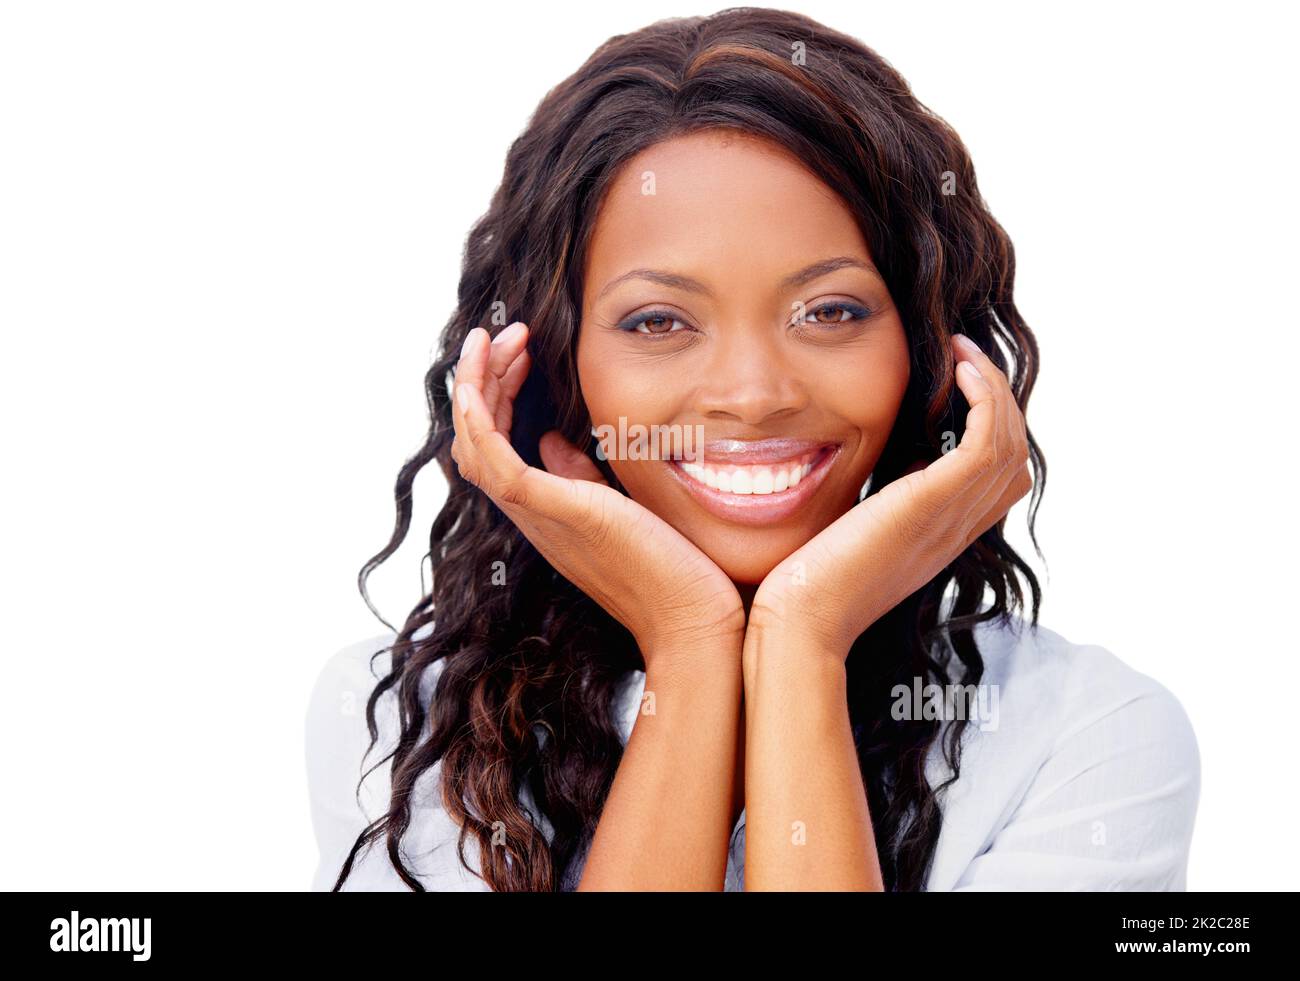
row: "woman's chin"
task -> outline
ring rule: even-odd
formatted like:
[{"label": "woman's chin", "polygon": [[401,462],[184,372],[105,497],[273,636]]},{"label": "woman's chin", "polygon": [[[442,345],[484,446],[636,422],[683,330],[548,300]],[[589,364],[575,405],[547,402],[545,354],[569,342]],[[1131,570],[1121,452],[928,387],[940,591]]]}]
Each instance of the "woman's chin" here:
[{"label": "woman's chin", "polygon": [[775,529],[710,528],[703,534],[700,529],[685,529],[686,536],[725,574],[737,585],[757,586],[762,583],[776,567],[810,541],[822,529],[820,524],[815,526]]},{"label": "woman's chin", "polygon": [[786,558],[794,550],[765,554],[761,551],[735,552],[728,550],[717,553],[710,553],[705,549],[706,553],[731,580],[738,585],[756,586],[762,583],[777,565]]}]

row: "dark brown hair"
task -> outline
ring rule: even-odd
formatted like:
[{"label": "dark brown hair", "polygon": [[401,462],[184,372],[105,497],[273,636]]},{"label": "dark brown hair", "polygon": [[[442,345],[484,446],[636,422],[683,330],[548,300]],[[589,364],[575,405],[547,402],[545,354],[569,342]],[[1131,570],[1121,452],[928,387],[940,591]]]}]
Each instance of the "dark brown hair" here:
[{"label": "dark brown hair", "polygon": [[[360,570],[359,585],[367,603],[366,577],[398,548],[410,528],[412,483],[423,465],[437,459],[451,490],[429,533],[432,587],[409,614],[391,647],[391,669],[371,693],[366,709],[372,749],[378,737],[375,706],[387,690],[395,691],[401,728],[391,759],[391,808],[360,834],[334,885],[341,889],[360,850],[383,838],[397,873],[414,891],[424,888],[402,861],[398,846],[412,819],[412,792],[418,777],[441,760],[441,799],[462,828],[458,852],[476,840],[483,878],[496,890],[558,890],[589,844],[624,748],[611,702],[628,671],[645,667],[628,631],[555,571],[484,494],[461,478],[449,452],[453,435],[447,381],[467,331],[479,324],[494,333],[517,318],[529,324],[534,367],[518,398],[512,442],[525,461],[539,466],[538,438],[553,427],[579,446],[590,446],[590,422],[577,383],[575,352],[581,309],[583,260],[599,203],[622,164],[651,144],[700,129],[725,128],[757,135],[792,151],[854,214],[900,313],[910,348],[911,382],[871,486],[879,489],[918,459],[933,460],[964,429],[965,403],[954,387],[949,335],[960,330],[975,340],[1008,375],[1024,409],[1039,366],[1035,340],[1013,304],[1014,248],[979,195],[971,159],[955,132],[914,97],[904,79],[873,50],[800,14],[760,8],[732,8],[710,16],[666,20],[604,42],[579,70],[549,92],[507,154],[502,182],[467,239],[457,303],[425,380],[431,423],[425,443],[396,478],[396,524],[389,543]],[[897,682],[978,683],[984,667],[971,630],[978,622],[1010,617],[1025,605],[1019,576],[1029,587],[1036,624],[1041,591],[1031,569],[1006,542],[999,522],[931,581],[870,627],[848,653],[849,708],[886,886],[890,890],[923,890],[941,826],[940,795],[960,775],[961,721],[942,733],[940,721],[892,719],[890,691]],[[928,752],[940,738],[952,778],[931,788],[924,772]],[[1046,465],[1031,435],[1031,537]],[[518,800],[526,787],[554,830],[549,840]],[[443,661],[432,704],[423,704],[419,683],[427,667]],[[510,569],[505,586],[490,584],[495,561]]]}]

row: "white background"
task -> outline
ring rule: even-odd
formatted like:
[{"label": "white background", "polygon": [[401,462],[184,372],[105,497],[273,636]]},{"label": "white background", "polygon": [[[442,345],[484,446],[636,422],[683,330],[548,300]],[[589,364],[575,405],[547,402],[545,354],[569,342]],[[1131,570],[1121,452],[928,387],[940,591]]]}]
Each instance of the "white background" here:
[{"label": "white background", "polygon": [[[356,593],[355,572],[390,534],[392,479],[426,430],[422,380],[439,329],[452,311],[464,234],[487,205],[508,147],[541,97],[606,38],[663,17],[717,9],[645,2],[551,4],[223,3],[7,3],[0,7],[0,406],[3,410],[1,775],[1,889],[306,889],[315,863],[303,763],[303,717],[316,671],[341,646],[382,632]],[[856,1],[796,7],[876,48],[967,141],[984,195],[1018,248],[1017,305],[1041,340],[1044,370],[1028,416],[1050,463],[1040,535],[1052,572],[1042,622],[1075,642],[1099,643],[1173,690],[1192,717],[1202,755],[1203,787],[1189,874],[1190,889],[1293,889],[1298,878],[1291,676],[1297,653],[1293,604],[1296,278],[1294,26],[1280,22],[1281,3],[1233,3],[1220,13],[1187,5],[877,4]],[[372,579],[372,596],[393,623],[419,598],[419,558],[442,488],[431,470],[419,481],[412,541]]]}]

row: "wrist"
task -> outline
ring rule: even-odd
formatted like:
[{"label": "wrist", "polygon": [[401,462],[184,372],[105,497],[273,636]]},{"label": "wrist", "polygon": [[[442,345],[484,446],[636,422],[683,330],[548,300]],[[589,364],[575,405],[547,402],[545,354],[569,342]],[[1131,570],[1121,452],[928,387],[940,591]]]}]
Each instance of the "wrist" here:
[{"label": "wrist", "polygon": [[842,663],[861,630],[847,617],[836,614],[834,605],[826,602],[805,611],[786,599],[776,603],[758,597],[752,605],[745,633],[745,651],[764,645],[797,651],[799,656],[838,658]]},{"label": "wrist", "polygon": [[765,678],[791,671],[803,677],[808,676],[839,684],[845,677],[847,656],[851,643],[824,636],[815,630],[774,618],[765,611],[752,615],[743,646],[741,660],[744,683],[747,689],[758,680],[760,669]]},{"label": "wrist", "polygon": [[647,653],[645,677],[640,714],[656,716],[655,732],[688,735],[692,739],[708,738],[736,728],[744,688],[738,647],[730,656],[720,656],[721,652],[706,650],[693,652],[676,650],[666,657]]},{"label": "wrist", "polygon": [[631,632],[643,653],[650,649],[663,651],[701,649],[718,652],[725,652],[733,648],[738,653],[746,632],[746,620],[744,608],[737,597],[734,607],[723,609],[708,609],[700,611],[678,608],[670,615],[651,615],[649,610],[645,611],[650,624],[639,624]]},{"label": "wrist", "polygon": [[669,684],[683,683],[690,685],[708,684],[715,681],[725,685],[729,680],[738,678],[740,661],[744,640],[743,631],[738,631],[716,633],[658,632],[636,640],[646,666],[647,681],[653,678]]}]

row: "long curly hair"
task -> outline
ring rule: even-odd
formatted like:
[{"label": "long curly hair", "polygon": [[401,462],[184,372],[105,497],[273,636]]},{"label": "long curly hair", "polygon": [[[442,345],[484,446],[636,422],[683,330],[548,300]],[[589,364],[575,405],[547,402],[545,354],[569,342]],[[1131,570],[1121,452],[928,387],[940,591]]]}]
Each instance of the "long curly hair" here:
[{"label": "long curly hair", "polygon": [[[508,153],[500,186],[466,240],[457,302],[425,380],[431,427],[421,448],[402,466],[395,484],[396,521],[390,540],[360,571],[358,585],[368,606],[366,579],[405,539],[411,522],[413,481],[427,462],[438,461],[450,490],[429,534],[432,584],[391,642],[389,670],[368,696],[366,715],[372,750],[378,737],[376,705],[393,688],[400,729],[391,759],[390,809],[360,833],[333,886],[341,890],[361,849],[383,839],[393,866],[412,891],[425,888],[402,860],[398,845],[411,823],[413,791],[419,776],[441,760],[439,787],[444,806],[461,827],[457,854],[468,869],[466,846],[477,840],[481,876],[493,890],[556,891],[589,845],[624,748],[613,704],[627,673],[645,666],[628,631],[554,570],[488,497],[461,478],[449,455],[453,434],[449,383],[464,337],[476,325],[494,334],[516,319],[528,322],[533,367],[517,399],[512,444],[527,463],[539,467],[538,437],[553,427],[590,454],[616,489],[617,477],[595,454],[575,368],[584,259],[598,206],[621,165],[652,144],[702,129],[733,129],[766,138],[794,153],[854,214],[901,315],[910,350],[911,378],[893,431],[869,484],[878,490],[918,460],[933,460],[963,434],[966,406],[953,381],[952,332],[970,335],[1008,375],[1021,409],[1027,404],[1038,370],[1038,345],[1012,301],[1015,261],[1012,244],[979,195],[971,159],[954,130],[917,100],[900,74],[863,43],[797,13],[741,6],[706,16],[664,20],[604,42],[576,72],[549,91]],[[941,827],[940,796],[960,775],[962,722],[892,719],[889,694],[897,683],[977,684],[985,670],[972,628],[1024,609],[1026,583],[1036,625],[1041,592],[1033,571],[1004,538],[1004,519],[855,640],[847,659],[849,709],[886,889],[923,891]],[[1045,461],[1031,434],[1030,539],[1046,475]],[[926,758],[938,740],[952,776],[933,788],[926,779]],[[435,661],[444,663],[429,705],[421,695],[420,678]],[[548,838],[519,797],[525,787],[554,830]]]}]

